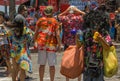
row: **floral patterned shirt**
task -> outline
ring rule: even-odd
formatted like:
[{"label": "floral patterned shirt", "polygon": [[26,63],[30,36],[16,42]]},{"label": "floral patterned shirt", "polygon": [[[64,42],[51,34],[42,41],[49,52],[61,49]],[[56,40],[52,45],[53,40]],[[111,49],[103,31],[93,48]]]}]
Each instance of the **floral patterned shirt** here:
[{"label": "floral patterned shirt", "polygon": [[40,18],[37,22],[37,24],[36,24],[39,29],[38,32],[37,40],[36,40],[38,45],[38,49],[40,50],[44,50],[54,52],[56,51],[57,40],[56,37],[56,31],[59,27],[59,25],[56,19],[55,18],[51,18],[44,17]]},{"label": "floral patterned shirt", "polygon": [[[84,48],[85,62],[85,67],[88,67],[86,68],[91,67],[98,67],[96,66],[100,67],[98,66],[103,67],[103,55],[102,57],[103,52],[103,48],[101,44],[102,43],[96,42],[94,41],[93,38],[94,33],[91,33],[94,31],[88,30],[90,31],[85,30],[84,33],[83,37],[84,39]],[[111,39],[109,35],[105,34],[107,35],[102,35],[102,38],[103,36],[107,43],[108,42],[111,46],[112,42],[111,44]]]},{"label": "floral patterned shirt", "polygon": [[63,26],[63,44],[70,45],[75,45],[75,35],[70,32],[74,29],[76,30],[81,29],[82,31],[82,26],[83,20],[82,16],[78,15],[70,14],[67,15],[58,17],[60,18],[58,19],[62,22]]}]

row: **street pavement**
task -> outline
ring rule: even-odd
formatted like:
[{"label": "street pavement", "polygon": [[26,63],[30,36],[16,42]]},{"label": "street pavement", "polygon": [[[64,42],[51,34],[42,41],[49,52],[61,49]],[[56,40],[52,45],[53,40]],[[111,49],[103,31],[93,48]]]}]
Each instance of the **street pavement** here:
[{"label": "street pavement", "polygon": [[[27,73],[28,77],[29,76],[31,77],[28,79],[25,80],[27,81],[40,81],[39,78],[39,65],[37,64],[37,60],[38,56],[37,53],[31,53],[33,65],[33,73],[31,74]],[[57,61],[56,70],[55,81],[65,81],[65,77],[60,74],[60,68],[61,60],[63,53],[57,53]],[[120,43],[119,46],[117,42],[116,44],[117,48],[117,52],[119,64],[119,70],[117,74],[111,78],[105,78],[105,81],[120,81],[120,47],[119,49]],[[6,77],[4,71],[6,70],[2,67],[0,67],[0,81],[12,81],[11,78],[12,77]],[[44,77],[44,81],[50,81],[49,74],[49,68],[47,63],[46,66]],[[70,79],[70,81],[77,81],[77,79]],[[81,81],[83,81],[82,79]]]}]

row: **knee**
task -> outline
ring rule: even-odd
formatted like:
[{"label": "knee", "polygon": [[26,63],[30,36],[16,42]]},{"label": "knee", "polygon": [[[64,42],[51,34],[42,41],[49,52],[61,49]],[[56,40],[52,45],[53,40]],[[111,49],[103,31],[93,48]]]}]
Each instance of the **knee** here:
[{"label": "knee", "polygon": [[55,66],[50,66],[50,70],[55,70]]},{"label": "knee", "polygon": [[45,65],[39,65],[41,66],[38,68],[43,69],[45,68]]}]

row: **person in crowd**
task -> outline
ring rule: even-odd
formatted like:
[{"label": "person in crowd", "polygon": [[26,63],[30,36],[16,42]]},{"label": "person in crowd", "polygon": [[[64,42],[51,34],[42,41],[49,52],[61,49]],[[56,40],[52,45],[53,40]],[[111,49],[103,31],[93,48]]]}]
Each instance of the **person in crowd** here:
[{"label": "person in crowd", "polygon": [[27,7],[24,5],[20,5],[18,8],[18,12],[15,16],[15,17],[12,22],[5,22],[4,24],[8,27],[15,27],[15,24],[13,24],[15,19],[17,19],[22,18],[24,22],[24,26],[28,26],[28,22],[26,20],[27,14],[28,16]]},{"label": "person in crowd", "polygon": [[111,22],[110,33],[111,39],[115,40],[115,22],[113,21]]},{"label": "person in crowd", "polygon": [[10,52],[12,60],[12,66],[13,64],[12,71],[12,81],[17,81],[18,79],[18,74],[20,77],[20,81],[25,81],[25,77],[26,77],[25,71],[29,71],[27,72],[32,73],[32,64],[30,55],[28,53],[28,47],[27,43],[32,41],[32,38],[29,33],[27,33],[26,29],[24,27],[24,21],[21,17],[19,18],[14,20],[14,24],[17,26],[14,28],[14,32],[9,36],[10,48]]},{"label": "person in crowd", "polygon": [[120,7],[119,7],[116,12],[115,24],[116,32],[116,42],[119,42],[120,32]]},{"label": "person in crowd", "polygon": [[35,13],[35,9],[36,8],[32,7],[30,9],[30,16],[33,17]]},{"label": "person in crowd", "polygon": [[42,17],[42,15],[40,11],[40,8],[38,7],[37,6],[35,14],[37,15],[37,19],[40,19],[38,18]]},{"label": "person in crowd", "polygon": [[40,81],[43,81],[44,74],[46,62],[48,60],[50,75],[50,81],[54,81],[55,72],[56,56],[56,51],[60,49],[61,43],[59,35],[59,25],[57,21],[53,16],[53,7],[51,6],[47,6],[44,11],[45,17],[40,18],[37,22],[36,25],[34,40],[35,41],[37,42],[38,46],[38,64],[40,64],[39,69],[39,71]]},{"label": "person in crowd", "polygon": [[8,75],[9,76],[11,69],[10,57],[9,48],[8,36],[8,32],[7,29],[4,24],[5,19],[5,15],[4,12],[0,11],[0,54],[4,61],[6,62],[7,66],[7,71],[6,71]]},{"label": "person in crowd", "polygon": [[[83,31],[84,31],[83,34],[83,43],[84,49],[85,67],[83,75],[83,81],[104,81],[103,66],[104,66],[103,63],[103,49],[107,49],[105,50],[109,49],[112,44],[110,37],[107,31],[106,29],[105,31],[105,28],[107,24],[106,24],[107,22],[102,21],[104,20],[104,16],[103,16],[104,14],[98,10],[96,11],[90,11],[90,13],[86,15],[85,15],[84,19],[84,23],[85,23],[83,27],[84,28]],[[98,21],[100,22],[97,22]],[[93,23],[95,24],[92,24]]]},{"label": "person in crowd", "polygon": [[[29,27],[29,23],[27,22],[26,18],[28,15],[28,10],[26,6],[24,5],[20,5],[18,8],[18,14],[16,15],[12,23],[13,23],[12,25],[14,25],[14,21],[15,20],[19,19],[17,20],[22,19],[24,23],[24,29],[29,30],[31,30],[27,27]],[[28,57],[30,54],[30,49],[29,51],[30,44],[31,43],[27,42],[28,44],[27,45],[27,49]],[[26,72],[25,75],[26,76],[25,79],[28,79],[30,77],[26,75]]]},{"label": "person in crowd", "polygon": [[28,11],[26,6],[24,5],[20,5],[18,8],[18,14],[16,15],[14,20],[12,21],[14,22],[15,19],[19,19],[21,17],[22,18],[24,22],[24,26],[28,26],[28,24],[26,20],[27,14],[28,16]]},{"label": "person in crowd", "polygon": [[85,14],[86,13],[89,13],[90,11],[90,9],[88,5],[86,5],[84,9]]},{"label": "person in crowd", "polygon": [[[64,50],[70,46],[71,45],[75,45],[76,44],[75,41],[75,32],[80,29],[82,30],[83,19],[81,15],[85,15],[85,12],[81,11],[77,8],[74,6],[70,6],[69,8],[60,14],[59,14],[58,18],[59,16],[60,23],[61,21],[63,28],[62,26],[63,30],[63,40]],[[66,77],[66,81],[69,81],[69,78]],[[80,77],[79,76],[78,81],[80,81]]]},{"label": "person in crowd", "polygon": [[[24,23],[24,29],[27,31],[29,31],[31,38],[34,33],[29,27],[30,25],[26,19],[28,15],[28,10],[26,6],[24,5],[20,5],[18,8],[18,13],[15,17],[14,21],[13,19],[13,24],[15,19],[16,20],[17,19],[23,19]],[[27,46],[27,50],[28,56],[30,56],[30,52],[29,48],[31,44],[29,43],[31,42],[26,42],[28,43]],[[24,79],[29,79],[30,77],[29,76],[25,74],[26,78]],[[32,11],[34,11],[34,8],[31,8]]]},{"label": "person in crowd", "polygon": [[30,6],[34,6],[34,0],[30,0]]}]

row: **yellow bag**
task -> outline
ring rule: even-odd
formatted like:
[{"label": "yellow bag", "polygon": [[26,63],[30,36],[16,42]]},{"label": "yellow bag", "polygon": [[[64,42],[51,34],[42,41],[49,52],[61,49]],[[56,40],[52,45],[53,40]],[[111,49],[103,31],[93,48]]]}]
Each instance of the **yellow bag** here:
[{"label": "yellow bag", "polygon": [[103,55],[104,69],[104,76],[107,77],[111,77],[117,73],[118,69],[118,62],[115,48],[114,46],[111,46],[109,50],[103,49]]}]

